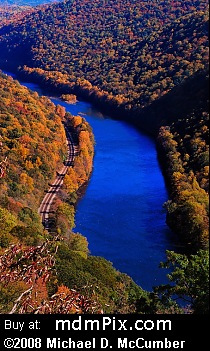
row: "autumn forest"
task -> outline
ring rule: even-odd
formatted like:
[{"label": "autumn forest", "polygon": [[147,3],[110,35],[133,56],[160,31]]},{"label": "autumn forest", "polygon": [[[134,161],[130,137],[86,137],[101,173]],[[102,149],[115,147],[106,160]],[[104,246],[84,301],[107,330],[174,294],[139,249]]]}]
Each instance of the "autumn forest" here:
[{"label": "autumn forest", "polygon": [[[116,120],[124,120],[155,139],[159,162],[169,191],[169,200],[164,204],[167,225],[179,238],[185,249],[183,254],[167,251],[167,262],[160,264],[171,269],[169,279],[172,284],[155,287],[153,292],[146,292],[128,276],[118,271],[105,258],[92,256],[88,249],[88,239],[81,234],[73,232],[77,201],[85,191],[93,168],[95,139],[91,128],[83,116],[73,116],[60,105],[54,105],[50,99],[28,89],[6,74],[0,72],[0,292],[0,313],[92,313],[152,313],[209,314],[209,275],[208,271],[209,239],[209,33],[209,9],[207,1],[137,0],[67,0],[61,1],[4,1],[0,5],[0,69],[14,72],[16,76],[37,83],[52,93],[75,102],[77,97],[89,101]],[[38,209],[46,191],[46,185],[52,183],[67,157],[66,130],[70,132],[79,151],[64,177],[63,183],[51,207],[52,226],[50,231],[45,229],[38,213]],[[188,305],[183,308],[173,298],[174,294],[182,298],[187,297]]]}]

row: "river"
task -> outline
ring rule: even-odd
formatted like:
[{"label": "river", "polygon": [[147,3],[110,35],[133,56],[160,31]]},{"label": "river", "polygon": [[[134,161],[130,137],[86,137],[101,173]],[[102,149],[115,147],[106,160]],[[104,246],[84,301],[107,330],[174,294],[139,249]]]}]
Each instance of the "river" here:
[{"label": "river", "polygon": [[[167,270],[159,268],[159,263],[166,260],[166,250],[179,250],[179,239],[170,231],[165,222],[165,212],[162,205],[168,198],[167,190],[157,157],[155,141],[125,122],[113,120],[96,109],[89,103],[82,101],[73,104],[69,104],[54,97],[50,97],[53,102],[63,106],[74,115],[81,114],[92,127],[96,142],[93,171],[85,193],[78,203],[76,212],[74,232],[78,232],[87,237],[90,253],[96,256],[101,256],[112,262],[116,269],[131,276],[136,283],[146,290],[152,291],[153,286],[168,283]],[[32,90],[44,94],[37,84],[27,82],[19,82]]]}]

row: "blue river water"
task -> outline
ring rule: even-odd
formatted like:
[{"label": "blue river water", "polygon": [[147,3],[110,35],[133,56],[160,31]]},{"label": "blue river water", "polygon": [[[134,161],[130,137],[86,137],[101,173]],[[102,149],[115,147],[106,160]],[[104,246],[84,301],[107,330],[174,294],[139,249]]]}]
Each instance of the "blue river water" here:
[{"label": "blue river water", "polygon": [[[63,106],[74,115],[81,114],[92,127],[95,138],[95,151],[93,171],[84,196],[79,200],[76,211],[74,232],[79,232],[88,239],[90,254],[97,256],[101,256],[110,261],[116,269],[131,276],[136,283],[146,290],[152,291],[153,286],[168,283],[166,275],[168,271],[159,267],[159,263],[166,260],[166,250],[179,251],[179,239],[170,231],[165,222],[166,215],[162,204],[168,200],[166,185],[158,162],[156,149],[154,141],[148,136],[140,132],[125,122],[113,120],[96,109],[89,103],[81,101],[72,105],[51,96],[52,101]],[[23,82],[22,84],[33,90],[44,94],[36,84]]]},{"label": "blue river water", "polygon": [[[166,215],[162,204],[169,199],[163,176],[159,165],[154,141],[125,122],[113,120],[92,107],[89,103],[80,101],[73,105],[59,101],[72,115],[82,114],[91,126],[95,137],[95,151],[93,172],[84,196],[78,203],[75,220],[76,226],[73,232],[78,232],[86,236],[89,243],[89,250],[92,255],[101,256],[112,262],[116,269],[131,276],[136,283],[147,290],[152,291],[152,287],[160,284],[167,283],[166,270],[159,268],[159,263],[166,259],[165,253],[166,249],[176,251],[178,244],[178,239],[171,232],[165,222]],[[58,103],[58,99],[52,99],[53,103]]]}]

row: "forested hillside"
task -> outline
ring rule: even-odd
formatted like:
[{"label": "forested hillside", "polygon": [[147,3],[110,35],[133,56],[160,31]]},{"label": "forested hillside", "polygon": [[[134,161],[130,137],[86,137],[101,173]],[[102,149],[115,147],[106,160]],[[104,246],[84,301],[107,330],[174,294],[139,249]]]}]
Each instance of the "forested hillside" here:
[{"label": "forested hillside", "polygon": [[[42,226],[38,217],[37,212],[40,202],[46,188],[46,183],[53,179],[56,171],[61,165],[66,153],[65,134],[62,123],[63,115],[46,97],[39,98],[37,93],[30,93],[26,88],[22,87],[11,78],[1,74],[0,79],[0,139],[1,143],[0,156],[1,167],[0,190],[0,204],[4,213],[4,220],[1,224],[0,242],[2,247],[6,245],[10,242],[10,232],[13,226],[24,224],[23,225],[36,228],[35,233],[42,233]],[[5,223],[6,213],[11,216],[11,224]],[[2,225],[6,227],[2,231]]]},{"label": "forested hillside", "polygon": [[[166,204],[167,214],[167,223],[175,232],[179,233],[180,237],[187,245],[193,247],[195,251],[198,247],[208,248],[209,236],[209,108],[208,103],[209,85],[209,81],[206,73],[199,74],[188,80],[179,88],[179,93],[173,92],[171,98],[164,101],[162,107],[167,106],[167,102],[174,102],[174,107],[178,110],[181,105],[180,117],[178,120],[160,128],[158,139],[158,146],[159,154],[169,186],[171,198]],[[184,108],[193,112],[184,114]],[[187,106],[191,105],[191,109]]]},{"label": "forested hillside", "polygon": [[20,19],[27,14],[31,13],[31,12],[36,9],[34,8],[42,4],[47,4],[51,2],[56,2],[56,0],[1,0],[0,3],[0,27],[8,24]]},{"label": "forested hillside", "polygon": [[[2,21],[0,27],[0,67],[13,70],[59,94],[76,94],[98,105],[113,117],[125,119],[156,138],[158,153],[168,185],[170,198],[166,204],[168,225],[178,234],[190,252],[197,253],[195,266],[188,259],[171,256],[171,265],[176,261],[185,271],[179,270],[181,283],[192,269],[194,277],[189,286],[194,286],[200,273],[193,268],[205,266],[209,239],[209,77],[209,9],[207,0],[180,1],[164,0],[145,1],[127,0],[69,0],[31,9],[25,7],[23,12],[18,9],[0,11]],[[61,108],[57,109],[44,97],[35,102],[36,94],[29,95],[10,79],[1,76],[2,105],[1,142],[1,154],[2,170],[0,202],[2,214],[4,229],[1,235],[1,246],[6,247],[24,233],[16,227],[39,222],[35,214],[45,183],[53,174],[64,156],[65,150],[63,142],[64,134],[61,123],[65,113]],[[56,233],[65,237],[65,243],[51,245],[56,255],[56,262],[48,265],[54,269],[50,283],[45,288],[43,297],[58,291],[57,299],[65,295],[67,306],[73,283],[83,292],[77,298],[84,299],[83,283],[87,280],[99,289],[97,297],[90,301],[90,311],[98,311],[103,306],[109,305],[106,311],[156,312],[160,306],[158,301],[154,301],[128,278],[113,270],[105,260],[89,256],[87,241],[79,234],[69,235],[74,224],[73,219],[77,188],[87,181],[92,165],[93,150],[91,146],[93,141],[89,127],[81,117],[66,116],[70,127],[82,132],[78,137],[83,149],[75,166],[65,178],[61,196],[54,204]],[[187,290],[201,311],[208,310],[202,304],[202,294],[207,298],[207,274],[204,268],[204,274],[195,291]],[[35,240],[28,230],[23,235],[23,243],[43,241],[43,234],[38,224]],[[48,250],[43,259],[47,262],[53,262]],[[2,287],[3,299],[7,300],[8,290]],[[172,288],[171,293],[184,292],[180,283],[180,291]],[[12,254],[9,250],[5,257],[9,257],[13,266]],[[21,248],[24,257],[28,257],[28,251]],[[6,264],[3,277],[10,271]],[[7,306],[17,297],[16,291]],[[46,157],[50,152],[50,163]],[[24,291],[25,285],[17,291]],[[32,203],[30,192],[35,199]],[[50,308],[41,312],[49,313]],[[201,254],[199,248],[206,249]],[[201,280],[205,284],[201,290]],[[90,297],[93,292],[85,292]],[[46,129],[43,140],[41,136]],[[189,263],[189,271],[185,269]],[[47,243],[43,250],[48,249]]]},{"label": "forested hillside", "polygon": [[66,76],[60,76],[60,81],[66,81],[86,88],[91,93],[100,98],[101,93],[107,102],[114,102],[119,106],[123,105],[127,109],[146,106],[165,94],[195,72],[208,66],[208,14],[206,1],[192,2],[184,1],[181,7],[180,2],[166,1],[161,2],[157,1],[120,1],[112,0],[107,3],[102,0],[98,0],[93,3],[88,1],[69,1],[44,8],[8,27],[3,28],[0,33],[1,63],[14,64],[11,60],[11,52],[16,56],[16,67],[20,65],[41,68],[48,72],[58,71]]},{"label": "forested hillside", "polygon": [[15,6],[17,5],[9,6],[5,6],[1,4],[0,5],[0,27],[7,25],[10,23],[14,22],[14,19],[21,19],[25,14],[30,12],[31,14],[32,8],[28,6]]}]

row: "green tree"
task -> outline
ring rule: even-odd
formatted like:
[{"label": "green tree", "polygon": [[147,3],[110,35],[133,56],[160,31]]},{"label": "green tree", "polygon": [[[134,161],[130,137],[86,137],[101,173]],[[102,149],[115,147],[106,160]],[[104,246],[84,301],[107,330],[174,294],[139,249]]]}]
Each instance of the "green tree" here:
[{"label": "green tree", "polygon": [[68,244],[69,248],[73,251],[75,251],[85,258],[87,258],[88,252],[89,254],[88,243],[87,238],[82,235],[79,233],[73,233],[73,231],[70,235],[69,241]]},{"label": "green tree", "polygon": [[10,232],[13,227],[17,225],[17,218],[6,209],[0,207],[0,223],[1,233],[6,233]]},{"label": "green tree", "polygon": [[158,294],[165,306],[171,306],[172,300],[176,306],[177,305],[176,300],[180,299],[186,303],[186,307],[194,314],[209,314],[209,250],[199,250],[196,254],[188,256],[185,254],[178,254],[172,251],[166,251],[167,257],[167,261],[160,264],[161,268],[168,268],[172,271],[167,276],[172,284],[158,286],[153,290]]},{"label": "green tree", "polygon": [[56,221],[58,228],[60,223],[61,224],[63,219],[64,220],[65,220],[68,227],[71,229],[75,226],[74,219],[75,209],[74,211],[74,206],[70,205],[66,203],[61,203],[58,207],[56,211]]},{"label": "green tree", "polygon": [[17,218],[6,209],[0,207],[0,247],[2,247],[4,248],[8,246],[12,240],[13,239],[11,235],[10,236],[10,232],[17,224]]}]

